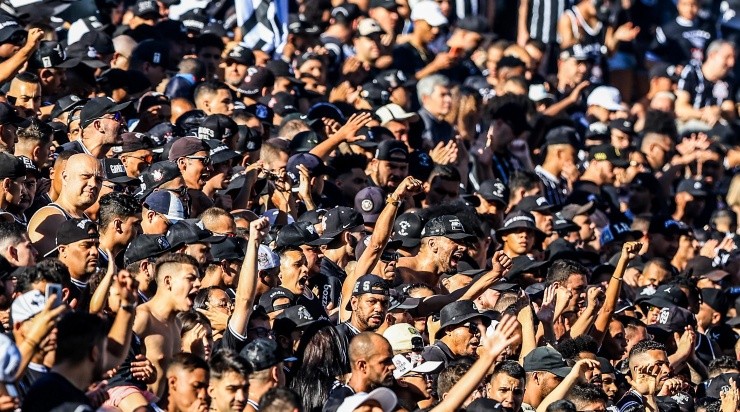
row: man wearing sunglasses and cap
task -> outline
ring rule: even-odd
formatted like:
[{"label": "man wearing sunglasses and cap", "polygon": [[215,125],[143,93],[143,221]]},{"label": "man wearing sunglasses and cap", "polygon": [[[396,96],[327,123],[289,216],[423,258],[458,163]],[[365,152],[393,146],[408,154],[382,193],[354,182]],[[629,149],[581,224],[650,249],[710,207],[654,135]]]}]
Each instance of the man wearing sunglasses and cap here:
[{"label": "man wearing sunglasses and cap", "polygon": [[210,149],[204,141],[194,137],[182,137],[173,143],[168,156],[170,161],[176,163],[181,173],[187,187],[189,196],[191,201],[190,206],[190,216],[196,216],[209,207],[212,203],[202,191],[212,172],[212,161],[209,155]]},{"label": "man wearing sunglasses and cap", "polygon": [[100,159],[104,158],[112,147],[121,143],[121,135],[125,128],[125,124],[121,113],[131,102],[127,102],[118,104],[108,97],[100,97],[92,99],[85,103],[80,112],[80,120],[81,138],[67,143],[61,146],[62,151],[71,151],[77,153],[85,153]]}]

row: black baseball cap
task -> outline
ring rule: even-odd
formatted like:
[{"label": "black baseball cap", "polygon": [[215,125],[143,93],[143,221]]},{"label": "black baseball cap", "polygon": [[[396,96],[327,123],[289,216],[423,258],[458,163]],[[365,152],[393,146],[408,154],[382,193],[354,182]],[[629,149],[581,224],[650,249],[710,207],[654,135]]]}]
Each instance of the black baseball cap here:
[{"label": "black baseball cap", "polygon": [[648,234],[660,234],[668,236],[676,236],[682,234],[686,234],[691,232],[691,228],[683,222],[675,220],[670,216],[659,214],[655,214],[651,219],[648,229]]},{"label": "black baseball cap", "polygon": [[138,0],[135,4],[133,10],[133,14],[138,17],[145,17],[149,16],[154,17],[160,17],[159,6],[155,0]]},{"label": "black baseball cap", "polygon": [[245,245],[240,242],[238,238],[230,238],[228,237],[220,242],[216,243],[211,246],[211,255],[215,261],[224,261],[243,260],[245,256]]},{"label": "black baseball cap", "polygon": [[54,119],[58,117],[63,113],[71,110],[76,107],[80,105],[84,105],[87,99],[82,99],[74,94],[70,94],[60,98],[55,102],[54,106],[50,115],[50,119]]},{"label": "black baseball cap", "polygon": [[24,161],[18,157],[14,156],[11,154],[4,152],[0,152],[0,179],[4,179],[7,178],[11,179],[15,179],[26,176],[26,167]]},{"label": "black baseball cap", "polygon": [[248,69],[245,77],[241,85],[237,89],[238,92],[248,97],[255,99],[261,97],[261,93],[263,88],[270,86],[274,83],[275,75],[265,67],[257,66],[253,66]]},{"label": "black baseball cap", "polygon": [[717,399],[721,399],[721,394],[732,388],[730,380],[734,381],[737,388],[738,380],[740,380],[740,374],[732,372],[723,373],[700,384],[697,388],[697,397],[703,394],[705,397],[709,397]]},{"label": "black baseball cap", "polygon": [[408,248],[412,248],[418,246],[420,242],[422,230],[424,229],[424,221],[420,215],[416,213],[405,212],[397,217],[394,223],[392,240],[401,240],[401,247]]},{"label": "black baseball cap", "polygon": [[662,63],[658,62],[652,67],[649,72],[649,79],[660,78],[667,78],[674,82],[678,81],[680,77],[678,73],[675,65],[671,65],[666,63]]},{"label": "black baseball cap", "polygon": [[276,242],[275,251],[290,247],[298,247],[302,245],[317,246],[322,244],[321,240],[312,223],[308,222],[295,222],[283,226],[278,232],[276,236]]},{"label": "black baseball cap", "polygon": [[302,84],[302,82],[296,78],[292,72],[288,63],[284,61],[280,60],[271,60],[267,62],[265,67],[272,73],[274,77],[285,77],[291,82],[295,84]]},{"label": "black baseball cap", "polygon": [[289,149],[291,154],[301,153],[305,153],[309,152],[319,144],[321,140],[321,138],[317,132],[313,130],[305,130],[296,134],[291,140],[289,145]]},{"label": "black baseball cap", "polygon": [[0,44],[7,43],[16,32],[26,32],[26,30],[22,27],[18,21],[11,17],[4,14],[0,16]]},{"label": "black baseball cap", "polygon": [[286,167],[286,174],[292,179],[293,183],[298,185],[300,173],[297,168],[299,164],[307,168],[310,177],[319,177],[323,175],[331,175],[334,173],[334,169],[325,165],[319,157],[311,153],[299,153],[289,157]]},{"label": "black baseball cap", "polygon": [[724,316],[726,313],[730,305],[730,301],[727,295],[723,290],[714,288],[702,288],[700,292],[702,299],[702,301],[714,310]]},{"label": "black baseball cap", "polygon": [[205,141],[209,148],[209,156],[213,164],[220,164],[239,157],[239,153],[235,151],[230,149],[226,144],[219,140],[210,139]]},{"label": "black baseball cap", "polygon": [[695,315],[688,310],[678,306],[669,306],[667,307],[662,307],[661,312],[658,316],[658,322],[652,326],[667,332],[676,332],[681,333],[685,330],[686,326],[691,326],[696,327],[697,323]]},{"label": "black baseball cap", "polygon": [[204,140],[209,139],[221,140],[225,141],[232,138],[238,134],[238,125],[233,119],[228,116],[221,114],[213,114],[206,117],[201,123],[197,130],[197,137]]},{"label": "black baseball cap", "polygon": [[104,180],[118,184],[128,184],[139,183],[139,179],[128,176],[125,168],[121,160],[117,158],[105,158],[100,160],[104,175]]},{"label": "black baseball cap", "polygon": [[640,189],[649,191],[654,194],[660,195],[663,191],[660,183],[652,173],[642,172],[635,175],[629,185],[630,189]]},{"label": "black baseball cap", "polygon": [[141,187],[141,191],[137,193],[137,197],[144,198],[150,194],[155,189],[164,184],[182,175],[176,163],[169,161],[161,161],[153,164],[147,169],[141,173],[140,178],[142,182]]},{"label": "black baseball cap", "polygon": [[521,199],[521,201],[516,205],[514,210],[518,210],[532,213],[534,211],[545,214],[551,214],[555,206],[548,201],[546,197],[542,196],[526,196]]},{"label": "black baseball cap", "polygon": [[548,265],[549,261],[538,261],[528,255],[524,255],[518,256],[512,259],[512,263],[506,278],[509,279],[515,279],[521,275],[527,273],[539,274],[544,266]]},{"label": "black baseball cap", "polygon": [[240,352],[240,356],[245,359],[253,371],[256,372],[264,370],[279,364],[283,361],[281,351],[276,341],[272,339],[262,338],[257,338],[245,346]]},{"label": "black baseball cap", "polygon": [[559,211],[553,215],[553,220],[552,224],[553,228],[553,231],[560,233],[568,233],[580,230],[580,226],[576,225],[572,220],[565,218]]},{"label": "black baseball cap", "polygon": [[[351,296],[358,296],[366,294],[377,294],[387,296],[389,296],[389,292],[390,286],[388,282],[376,275],[370,274],[365,274],[367,275],[360,276],[355,283],[353,289]],[[350,302],[347,302],[345,309],[348,310],[352,310]]]},{"label": "black baseball cap", "polygon": [[707,186],[702,180],[688,179],[683,179],[678,185],[676,189],[676,193],[686,192],[695,197],[705,197],[710,193],[710,189]]},{"label": "black baseball cap", "polygon": [[615,119],[611,121],[610,120],[609,125],[610,129],[614,130],[615,129],[625,133],[631,136],[636,135],[634,128],[634,123],[628,119]]},{"label": "black baseball cap", "polygon": [[325,216],[325,228],[321,238],[321,243],[326,244],[332,241],[338,235],[345,231],[349,231],[354,232],[364,230],[364,221],[362,215],[353,208],[342,206],[338,206],[328,210]]},{"label": "black baseball cap", "polygon": [[655,292],[651,294],[644,288],[635,299],[635,304],[645,303],[661,308],[676,306],[688,307],[688,299],[685,293],[676,284],[671,283],[660,285],[653,291]]},{"label": "black baseball cap", "polygon": [[570,373],[571,369],[567,364],[561,353],[549,346],[540,346],[531,351],[528,355],[525,356],[523,363],[524,370],[527,372],[544,371],[552,373],[560,378],[564,378]]},{"label": "black baseball cap", "polygon": [[46,254],[45,256],[50,256],[54,254],[58,251],[59,246],[66,245],[89,239],[99,239],[99,234],[97,226],[94,222],[88,219],[70,219],[61,223],[57,231],[56,238],[56,247]]},{"label": "black baseball cap", "polygon": [[26,175],[30,174],[36,176],[36,177],[40,177],[40,171],[30,158],[20,155],[22,156],[17,156],[24,164],[26,171]]},{"label": "black baseball cap", "polygon": [[370,0],[369,4],[369,8],[378,8],[378,7],[387,9],[388,10],[395,10],[399,7],[395,0]]},{"label": "black baseball cap", "polygon": [[127,108],[131,102],[129,101],[121,103],[117,103],[109,97],[99,97],[88,100],[82,108],[80,114],[80,127],[85,128],[95,120],[107,114],[113,114],[121,111]]},{"label": "black baseball cap", "polygon": [[252,50],[241,45],[238,44],[230,50],[225,58],[226,61],[233,61],[239,64],[250,66],[254,66],[256,62],[255,56]]},{"label": "black baseball cap", "polygon": [[619,150],[610,144],[604,144],[593,146],[589,149],[589,160],[605,161],[603,160],[610,162],[614,167],[625,168],[629,165],[629,161],[623,157]]},{"label": "black baseball cap", "polygon": [[9,124],[18,127],[26,127],[30,124],[28,120],[20,116],[15,108],[6,102],[0,102],[0,125],[5,125]]},{"label": "black baseball cap", "polygon": [[41,41],[38,48],[28,63],[30,69],[51,68],[64,68],[73,67],[66,55],[64,48],[59,42],[53,41]]},{"label": "black baseball cap", "polygon": [[398,162],[403,163],[408,163],[409,159],[409,153],[406,145],[404,142],[397,140],[387,140],[379,143],[375,153],[375,157],[377,160]]},{"label": "black baseball cap", "polygon": [[197,224],[184,220],[176,223],[170,226],[166,234],[166,236],[171,245],[172,249],[177,249],[182,246],[194,243],[217,243],[224,240],[226,236],[216,236],[209,230],[202,228]]},{"label": "black baseball cap", "polygon": [[143,41],[137,45],[135,49],[133,50],[131,58],[134,59],[147,62],[153,65],[161,66],[168,70],[176,68],[171,67],[169,51],[169,47],[166,43],[156,40],[149,39]]},{"label": "black baseball cap", "polygon": [[462,240],[474,237],[474,234],[468,232],[461,221],[457,216],[449,215],[443,215],[430,219],[425,225],[421,233],[422,238],[435,236],[439,236],[455,240]]},{"label": "black baseball cap", "polygon": [[459,325],[471,319],[480,318],[487,327],[490,323],[490,319],[478,311],[473,301],[467,300],[461,300],[447,304],[440,310],[440,327],[435,336],[438,340],[443,333],[446,327],[450,326]]},{"label": "black baseball cap", "polygon": [[127,266],[133,263],[146,259],[151,259],[159,256],[171,250],[171,246],[165,235],[159,235],[143,234],[134,238],[129,244],[124,253],[124,265]]},{"label": "black baseball cap", "polygon": [[[289,290],[283,287],[278,286],[269,290],[260,296],[259,302],[259,306],[265,309],[268,314],[285,309],[293,305],[297,297]],[[289,300],[288,304],[277,305],[273,304],[276,300],[281,298],[285,298]]]},{"label": "black baseball cap", "polygon": [[640,239],[644,234],[640,231],[631,229],[629,225],[625,222],[614,221],[602,229],[600,240],[600,243],[602,247],[614,241],[622,241],[631,238],[634,240]]},{"label": "black baseball cap", "polygon": [[567,60],[571,58],[581,61],[586,61],[591,59],[590,54],[586,53],[581,44],[575,44],[569,47],[562,50],[559,56],[560,60]]},{"label": "black baseball cap", "polygon": [[246,106],[244,110],[248,113],[253,115],[259,119],[263,123],[272,126],[273,122],[274,114],[273,110],[268,106],[261,103],[257,103]]},{"label": "black baseball cap", "polygon": [[315,323],[316,321],[313,317],[303,305],[296,305],[287,308],[274,319],[273,328],[278,335],[281,335],[305,328]]},{"label": "black baseball cap", "polygon": [[121,135],[122,143],[120,147],[119,154],[129,153],[141,150],[146,150],[154,148],[156,144],[150,135],[145,133],[133,132],[126,132]]},{"label": "black baseball cap", "polygon": [[99,59],[99,53],[93,45],[79,41],[67,46],[66,50],[67,58],[69,58],[68,67],[75,67],[82,64],[90,68],[95,69],[107,67],[106,63]]}]

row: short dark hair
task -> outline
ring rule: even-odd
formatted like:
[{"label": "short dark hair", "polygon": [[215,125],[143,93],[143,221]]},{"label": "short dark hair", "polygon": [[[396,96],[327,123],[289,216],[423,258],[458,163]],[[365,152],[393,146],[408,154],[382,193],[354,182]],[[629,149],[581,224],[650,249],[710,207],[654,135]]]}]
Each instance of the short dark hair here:
[{"label": "short dark hair", "polygon": [[524,170],[518,170],[513,173],[510,177],[509,182],[509,187],[512,192],[518,189],[522,188],[526,190],[530,190],[541,185],[541,180],[535,172]]},{"label": "short dark hair", "polygon": [[29,123],[26,127],[18,127],[16,134],[19,141],[26,140],[37,142],[44,144],[51,142],[52,130],[49,126],[40,122],[36,117],[28,119]]},{"label": "short dark hair", "polygon": [[449,392],[452,388],[469,370],[472,366],[473,363],[471,359],[467,358],[463,358],[458,361],[447,366],[440,372],[437,383],[437,394],[441,400],[442,395]]},{"label": "short dark hair", "polygon": [[200,312],[191,311],[189,312],[178,312],[176,316],[181,328],[180,330],[180,334],[182,337],[186,333],[194,329],[198,325],[210,325],[208,318]]},{"label": "short dark hair", "polygon": [[740,369],[740,363],[735,359],[729,356],[722,356],[717,358],[710,361],[708,367],[708,372],[710,377],[715,374],[719,374],[723,373],[730,372],[734,370]]},{"label": "short dark hair", "polygon": [[269,390],[264,394],[260,400],[258,409],[262,412],[280,412],[288,410],[297,410],[302,411],[302,402],[298,395],[292,390],[285,388],[277,387]]},{"label": "short dark hair", "polygon": [[575,338],[569,338],[562,341],[557,345],[557,349],[566,360],[574,361],[578,359],[579,354],[586,352],[596,354],[598,351],[598,344],[590,335],[580,335]]},{"label": "short dark hair", "polygon": [[526,376],[524,368],[517,362],[512,360],[506,360],[499,362],[495,365],[492,373],[492,377],[503,373],[515,379],[524,380]]},{"label": "short dark hair", "polygon": [[141,216],[142,210],[141,204],[132,196],[125,193],[116,192],[112,192],[106,194],[99,199],[99,215],[100,227],[104,229],[117,218],[124,219],[136,216]]},{"label": "short dark hair", "polygon": [[200,99],[201,95],[208,94],[215,94],[219,90],[223,89],[224,90],[230,91],[229,87],[225,83],[218,81],[214,80],[210,80],[201,83],[196,86],[194,90],[194,101],[196,102]]},{"label": "short dark hair", "polygon": [[155,279],[159,279],[159,273],[162,268],[168,265],[172,264],[191,265],[196,268],[199,268],[199,265],[196,259],[189,255],[178,253],[168,253],[158,258],[155,264]]},{"label": "short dark hair", "polygon": [[593,385],[585,384],[575,384],[570,390],[566,396],[567,399],[573,402],[578,407],[580,403],[590,403],[600,401],[604,402],[605,404],[608,402],[608,398],[605,392],[600,388]]},{"label": "short dark hair", "polygon": [[557,260],[552,264],[548,270],[546,279],[548,286],[556,282],[566,282],[570,276],[574,274],[587,276],[589,272],[586,267],[579,263],[571,260],[561,259],[562,260]]},{"label": "short dark hair", "polygon": [[654,350],[666,351],[666,347],[661,343],[651,340],[642,340],[635,344],[630,351],[629,358],[645,353],[649,351]]},{"label": "short dark hair", "polygon": [[209,366],[207,362],[198,356],[191,353],[180,352],[174,355],[171,360],[167,368],[167,372],[175,368],[180,368],[190,372],[194,371],[198,369],[202,369],[209,373]]},{"label": "short dark hair", "polygon": [[23,241],[27,235],[26,231],[24,227],[18,223],[14,221],[7,222],[3,221],[4,222],[0,222],[0,254],[8,245],[17,244]]},{"label": "short dark hair", "polygon": [[211,379],[221,379],[227,372],[234,372],[246,378],[248,378],[251,371],[249,364],[234,351],[229,349],[222,349],[215,352],[211,357],[209,362],[211,374]]},{"label": "short dark hair", "polygon": [[27,72],[21,72],[17,74],[14,78],[23,82],[28,83],[40,83],[40,81],[39,77],[35,74],[31,72],[25,71]]},{"label": "short dark hair", "polygon": [[560,399],[562,400],[557,400],[551,404],[546,408],[546,412],[577,412],[576,406],[570,400]]},{"label": "short dark hair", "polygon": [[92,348],[99,344],[107,335],[104,321],[98,316],[82,312],[69,312],[63,316],[57,325],[57,353],[55,359],[55,364],[59,364],[65,362],[74,363],[78,363],[88,357]]},{"label": "short dark hair", "polygon": [[223,40],[217,35],[213,33],[206,33],[197,37],[195,41],[195,46],[196,54],[200,52],[204,48],[209,47],[213,47],[217,48],[221,51],[223,51],[225,47]]},{"label": "short dark hair", "polygon": [[216,286],[210,286],[208,287],[200,288],[196,294],[194,299],[193,310],[201,309],[206,310],[208,309],[208,301],[213,291],[218,289],[223,291],[223,288]]},{"label": "short dark hair", "polygon": [[454,167],[447,165],[435,165],[426,181],[429,182],[433,182],[435,178],[439,178],[446,181],[461,182],[461,176],[459,171]]},{"label": "short dark hair", "polygon": [[71,277],[68,269],[66,265],[56,258],[47,258],[37,263],[32,271],[27,271],[28,277],[23,279],[19,278],[15,288],[18,291],[26,292],[30,290],[32,284],[42,280],[53,283],[58,283],[67,288],[72,287],[71,282]]}]

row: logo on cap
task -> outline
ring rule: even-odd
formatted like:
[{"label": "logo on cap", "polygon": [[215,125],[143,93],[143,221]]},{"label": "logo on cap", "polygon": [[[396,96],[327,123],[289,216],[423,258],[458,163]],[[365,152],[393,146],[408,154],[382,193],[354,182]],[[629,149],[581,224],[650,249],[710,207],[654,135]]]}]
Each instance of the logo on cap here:
[{"label": "logo on cap", "polygon": [[159,64],[161,60],[161,54],[158,52],[156,52],[153,54],[152,63],[157,64]]},{"label": "logo on cap", "polygon": [[694,183],[694,189],[701,189],[702,185],[700,181],[699,183],[698,181]]},{"label": "logo on cap", "polygon": [[540,206],[544,204],[547,204],[547,200],[543,197],[540,197],[536,199],[536,202],[539,207]]},{"label": "logo on cap", "polygon": [[164,176],[161,170],[157,169],[152,172],[152,177],[155,182],[158,182],[162,180]]},{"label": "logo on cap", "polygon": [[458,219],[452,219],[451,221],[450,219],[450,224],[451,230],[456,231],[462,231],[463,229],[463,227],[461,221]]},{"label": "logo on cap", "polygon": [[409,222],[405,221],[401,221],[399,224],[400,229],[398,232],[399,234],[403,236],[407,236],[409,235],[407,230],[411,225]]},{"label": "logo on cap", "polygon": [[125,173],[125,170],[122,164],[112,164],[111,166],[110,164],[110,169],[111,173],[116,174],[121,173]]},{"label": "logo on cap", "polygon": [[256,108],[255,113],[258,118],[262,119],[266,119],[268,116],[268,112],[267,107],[266,107],[262,105],[258,105]]},{"label": "logo on cap", "polygon": [[92,46],[88,46],[87,55],[87,57],[92,59],[97,58],[97,56],[98,54],[96,49]]},{"label": "logo on cap", "polygon": [[361,203],[361,208],[364,212],[368,212],[372,210],[374,205],[371,199],[363,199]]},{"label": "logo on cap", "polygon": [[157,242],[161,249],[169,249],[171,246],[165,236],[161,236],[157,238]]}]

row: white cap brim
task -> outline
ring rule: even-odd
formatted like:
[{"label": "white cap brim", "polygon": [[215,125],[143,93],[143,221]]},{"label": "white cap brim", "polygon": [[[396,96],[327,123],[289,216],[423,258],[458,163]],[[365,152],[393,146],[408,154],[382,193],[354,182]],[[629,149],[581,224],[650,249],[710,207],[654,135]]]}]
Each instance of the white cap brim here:
[{"label": "white cap brim", "polygon": [[367,393],[359,393],[346,398],[343,403],[339,406],[336,412],[351,412],[353,411],[366,402],[370,400],[374,400],[378,402],[384,412],[392,412],[397,403],[397,398],[393,391],[387,388],[381,387]]}]

